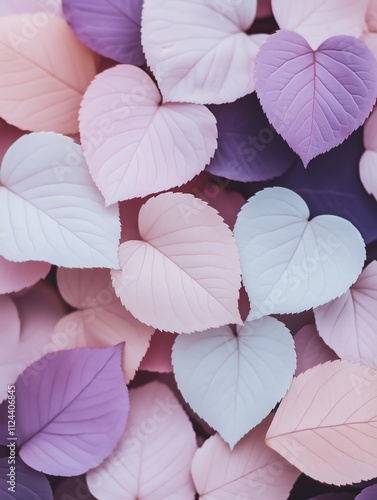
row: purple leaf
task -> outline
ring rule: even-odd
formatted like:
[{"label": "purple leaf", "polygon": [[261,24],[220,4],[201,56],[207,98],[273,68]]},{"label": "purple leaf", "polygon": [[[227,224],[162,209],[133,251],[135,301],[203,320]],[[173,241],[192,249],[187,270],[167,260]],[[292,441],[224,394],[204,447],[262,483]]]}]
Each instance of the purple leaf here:
[{"label": "purple leaf", "polygon": [[132,64],[138,66],[143,65],[145,61],[141,44],[141,18],[142,0],[63,0],[63,12],[66,19],[78,38],[88,47],[102,55],[118,62]]},{"label": "purple leaf", "polygon": [[[14,464],[11,458],[11,463],[8,462],[8,458],[0,458],[0,495],[2,500],[53,500],[52,490],[49,482],[46,476],[40,472],[38,472],[26,465],[22,460],[17,457]],[[13,479],[11,475],[15,472],[14,485],[12,484]],[[13,471],[10,467],[14,467]],[[8,488],[14,488],[14,490],[10,489]]]},{"label": "purple leaf", "polygon": [[67,476],[81,474],[98,465],[113,451],[124,431],[129,408],[128,393],[121,367],[122,344],[109,348],[85,348],[61,351],[47,355],[36,363],[32,364],[21,374],[16,383],[16,417],[17,443],[20,448],[20,456],[28,465],[47,474]]},{"label": "purple leaf", "polygon": [[377,201],[366,192],[360,181],[358,168],[361,155],[363,151],[362,136],[362,128],[356,132],[343,144],[322,156],[312,161],[306,171],[299,160],[289,171],[280,178],[267,184],[271,186],[282,186],[293,190],[303,198],[309,207],[312,219],[318,215],[328,214],[335,215],[345,218],[355,225],[362,235],[367,244],[377,239]]},{"label": "purple leaf", "polygon": [[281,175],[294,163],[296,156],[277,132],[271,127],[255,93],[252,93],[230,104],[216,105],[210,106],[210,109],[215,116],[217,121],[219,147],[207,169],[210,173],[230,179],[243,182],[268,180]]},{"label": "purple leaf", "polygon": [[270,36],[261,48],[256,60],[256,91],[269,120],[275,128],[302,159],[305,166],[316,156],[327,151],[343,142],[352,132],[362,125],[371,111],[377,95],[377,66],[373,55],[363,42],[351,36],[337,35],[323,42],[315,52],[303,37],[297,33],[283,30]]},{"label": "purple leaf", "polygon": [[355,500],[375,500],[377,497],[377,484],[373,485],[364,489],[360,494],[356,496]]}]

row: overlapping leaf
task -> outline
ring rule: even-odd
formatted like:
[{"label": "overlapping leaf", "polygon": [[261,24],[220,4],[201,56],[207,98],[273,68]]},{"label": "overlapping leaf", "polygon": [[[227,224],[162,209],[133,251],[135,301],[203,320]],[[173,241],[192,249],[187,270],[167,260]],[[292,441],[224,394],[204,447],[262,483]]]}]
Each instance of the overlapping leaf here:
[{"label": "overlapping leaf", "polygon": [[180,391],[193,410],[212,427],[217,430],[232,449],[244,435],[264,419],[280,400],[288,389],[296,367],[296,358],[292,336],[282,323],[273,318],[267,317],[259,321],[246,323],[234,333],[229,326],[176,338],[172,356],[175,377]]},{"label": "overlapping leaf", "polygon": [[120,245],[119,254],[121,271],[112,270],[112,281],[116,293],[125,307],[137,318],[144,323],[164,331],[180,333],[190,333],[230,323],[241,323],[237,304],[240,279],[239,257],[232,233],[215,210],[202,201],[188,194],[176,193],[165,193],[149,199],[142,207],[139,214],[139,228],[141,240],[126,241]]},{"label": "overlapping leaf", "polygon": [[57,283],[62,297],[71,305],[79,309],[78,311],[68,314],[57,323],[52,334],[52,341],[61,349],[69,349],[81,347],[99,347],[112,346],[124,341],[126,342],[123,352],[123,369],[127,383],[133,378],[141,360],[147,351],[154,329],[139,322],[124,308],[115,294],[111,282],[110,272],[106,270],[78,270],[60,268],[57,273]]},{"label": "overlapping leaf", "polygon": [[72,139],[53,133],[40,132],[24,136],[12,145],[4,157],[0,173],[1,184],[0,189],[0,255],[10,260],[21,262],[31,260],[44,261],[68,267],[118,267],[117,249],[120,235],[120,226],[117,206],[105,208],[103,199],[93,183],[80,148]]},{"label": "overlapping leaf", "polygon": [[98,498],[141,498],[145,500],[161,499],[172,500],[190,500],[194,498],[195,491],[190,472],[190,465],[197,446],[194,432],[190,421],[175,397],[164,384],[153,382],[147,385],[130,391],[130,414],[125,432],[118,446],[112,455],[97,468],[87,473],[87,480],[90,491]]},{"label": "overlapping leaf", "polygon": [[38,131],[53,131],[72,135],[78,131],[78,111],[83,94],[96,72],[95,56],[79,41],[63,19],[43,13],[44,24],[35,14],[28,14],[0,17],[0,116],[8,122],[25,130]]},{"label": "overlapping leaf", "polygon": [[362,41],[350,36],[337,36],[327,39],[314,51],[303,37],[295,32],[282,30],[270,36],[259,52],[256,62],[256,91],[269,121],[301,158],[305,166],[315,157],[342,143],[353,131],[363,124],[371,111],[377,96],[377,64],[371,52]]},{"label": "overlapping leaf", "polygon": [[278,409],[266,436],[266,443],[304,473],[319,481],[338,485],[354,483],[376,477],[377,473],[377,371],[360,365],[341,360],[337,360],[317,366],[301,374],[293,380],[291,387]]},{"label": "overlapping leaf", "polygon": [[206,107],[192,104],[161,103],[161,94],[151,78],[139,68],[129,65],[119,65],[98,75],[85,94],[80,112],[80,131],[83,148],[92,177],[105,198],[107,204],[127,199],[144,196],[184,184],[202,171],[213,155],[217,146],[217,131],[215,118]]},{"label": "overlapping leaf", "polygon": [[192,473],[195,485],[201,500],[227,500],[231,498],[261,500],[267,499],[272,500],[281,500],[287,498],[292,487],[299,474],[298,470],[291,466],[281,457],[265,445],[264,438],[272,417],[268,417],[249,433],[231,450],[218,434],[209,438],[195,454],[192,464]]},{"label": "overlapping leaf", "polygon": [[241,210],[235,226],[235,235],[240,254],[243,281],[251,303],[251,319],[275,313],[297,313],[325,303],[341,295],[354,283],[361,272],[365,257],[365,246],[360,234],[352,224],[341,218],[329,215],[319,216],[309,221],[309,210],[302,198],[292,191],[282,188],[276,187],[266,189],[251,197]]},{"label": "overlapping leaf", "polygon": [[236,2],[199,0],[145,0],[142,15],[142,42],[147,61],[155,76],[165,100],[175,102],[190,102],[202,104],[220,104],[233,101],[255,90],[253,74],[255,59],[261,45],[266,39],[265,35],[247,35],[246,32],[253,22],[256,14],[256,0],[240,0]]}]

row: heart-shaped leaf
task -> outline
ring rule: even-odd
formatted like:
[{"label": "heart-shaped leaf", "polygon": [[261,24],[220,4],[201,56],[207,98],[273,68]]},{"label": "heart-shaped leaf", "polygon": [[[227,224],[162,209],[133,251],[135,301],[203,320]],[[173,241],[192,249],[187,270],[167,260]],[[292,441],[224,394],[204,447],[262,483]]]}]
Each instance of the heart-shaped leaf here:
[{"label": "heart-shaped leaf", "polygon": [[317,365],[337,359],[336,355],[324,342],[319,335],[315,325],[310,324],[303,327],[295,334],[294,339],[297,358],[297,366],[295,374],[296,376],[305,371]]},{"label": "heart-shaped leaf", "polygon": [[309,221],[309,210],[302,198],[292,191],[284,188],[276,187],[266,189],[251,197],[241,210],[236,223],[234,231],[240,254],[243,281],[251,303],[251,319],[275,313],[297,313],[325,303],[341,295],[354,283],[361,272],[365,257],[365,246],[360,234],[351,223],[339,217],[328,215],[320,216]]},{"label": "heart-shaped leaf", "polygon": [[368,195],[360,180],[359,169],[359,162],[364,150],[362,142],[362,130],[361,128],[341,145],[311,161],[307,169],[302,168],[302,162],[298,161],[283,177],[274,181],[272,185],[279,185],[291,189],[301,196],[308,205],[312,216],[332,214],[347,219],[359,230],[367,244],[377,239],[377,205],[374,198]]},{"label": "heart-shaped leaf", "polygon": [[97,0],[93,3],[89,0],[63,0],[63,10],[65,18],[77,36],[84,44],[102,55],[119,62],[140,65],[145,63],[141,45],[141,31],[140,26],[141,20],[142,0],[125,1],[121,0]]},{"label": "heart-shaped leaf", "polygon": [[53,493],[49,481],[45,475],[31,468],[24,463],[18,457],[12,458],[0,458],[0,493],[3,500],[21,499],[34,500],[53,500]]},{"label": "heart-shaped leaf", "polygon": [[365,121],[371,111],[377,96],[377,65],[373,55],[363,42],[351,36],[336,36],[324,41],[315,52],[301,35],[290,31],[280,31],[270,36],[262,47],[256,60],[255,76],[257,93],[269,121],[301,158],[305,166],[315,157],[340,144]]},{"label": "heart-shaped leaf", "polygon": [[377,485],[373,485],[364,489],[363,489],[361,493],[355,497],[355,500],[375,500],[377,496]]},{"label": "heart-shaped leaf", "polygon": [[80,131],[84,153],[93,179],[105,198],[107,204],[123,200],[155,193],[185,183],[201,172],[212,157],[217,146],[217,131],[215,118],[206,107],[192,104],[162,104],[160,92],[150,77],[139,68],[129,65],[119,65],[98,75],[89,87],[85,94],[80,112]]},{"label": "heart-shaped leaf", "polygon": [[372,261],[363,271],[354,285],[342,296],[320,307],[314,309],[315,319],[319,333],[328,346],[332,348],[340,358],[377,368],[377,319],[376,315],[377,303],[377,261]]},{"label": "heart-shaped leaf", "polygon": [[51,334],[57,322],[64,315],[64,307],[60,298],[54,289],[44,283],[40,283],[27,293],[14,299],[14,304],[9,297],[1,297],[0,317],[2,321],[0,361],[0,401],[6,398],[7,385],[15,382],[20,374],[32,363],[39,366],[37,361],[47,353],[57,349],[51,341]]},{"label": "heart-shaped leaf", "polygon": [[154,329],[139,322],[124,308],[116,296],[112,286],[110,272],[106,270],[97,269],[91,270],[59,268],[57,272],[57,283],[61,294],[65,301],[80,310],[69,314],[64,317],[56,324],[51,340],[60,349],[69,349],[81,347],[99,347],[112,346],[124,341],[125,345],[123,352],[123,369],[127,383],[133,379],[140,363],[148,348]]},{"label": "heart-shaped leaf", "polygon": [[95,57],[93,53],[79,42],[64,20],[58,17],[50,17],[45,13],[38,16],[31,14],[17,15],[0,18],[0,116],[10,123],[26,130],[39,131],[53,131],[68,134],[75,134],[78,130],[78,111],[83,94],[96,72]]},{"label": "heart-shaped leaf", "polygon": [[97,349],[87,348],[56,352],[55,356],[46,355],[47,363],[39,370],[32,365],[28,367],[16,383],[17,405],[16,421],[17,429],[17,443],[20,447],[20,457],[30,466],[47,474],[68,476],[81,474],[101,463],[115,448],[124,431],[128,412],[128,394],[121,368],[122,345],[116,347]]},{"label": "heart-shaped leaf", "polygon": [[112,281],[116,293],[125,307],[137,318],[144,323],[168,332],[185,333],[200,331],[230,323],[242,324],[238,309],[238,292],[240,285],[239,257],[232,233],[215,210],[202,201],[189,194],[175,193],[165,193],[149,199],[142,207],[139,214],[139,228],[141,240],[131,240],[121,244],[119,249],[120,271],[112,270]]},{"label": "heart-shaped leaf", "polygon": [[176,500],[193,500],[195,493],[190,471],[191,461],[197,448],[195,434],[190,421],[170,389],[158,382],[153,382],[144,386],[130,391],[130,413],[125,433],[114,453],[97,468],[87,473],[87,480],[90,491],[98,498],[128,498]]},{"label": "heart-shaped leaf", "polygon": [[336,35],[351,35],[358,37],[362,34],[365,24],[365,16],[368,3],[368,0],[360,0],[356,2],[353,0],[312,0],[309,2],[304,2],[300,0],[272,0],[272,6],[273,14],[280,28],[295,31],[307,39],[310,45],[315,49],[323,42],[329,38]]},{"label": "heart-shaped leaf", "polygon": [[263,420],[282,398],[288,389],[296,368],[296,358],[293,339],[290,333],[282,323],[271,317],[267,317],[253,323],[249,321],[234,334],[229,326],[178,337],[174,344],[172,358],[175,378],[182,394],[193,410],[221,435],[231,448],[251,429]]},{"label": "heart-shaped leaf", "polygon": [[80,148],[72,139],[53,133],[44,133],[40,132],[23,136],[10,148],[4,157],[0,173],[0,211],[2,215],[0,221],[0,254],[9,260],[22,262],[30,260],[43,261],[68,267],[118,267],[117,251],[120,234],[119,212],[117,206],[105,208],[103,199],[92,181]]},{"label": "heart-shaped leaf", "polygon": [[212,435],[195,453],[192,464],[192,471],[193,479],[201,500],[227,500],[231,499],[276,500],[286,499],[293,485],[300,473],[285,460],[265,445],[264,440],[266,432],[271,421],[271,416],[267,418],[241,440],[232,451],[222,439],[219,434]]},{"label": "heart-shaped leaf", "polygon": [[319,481],[338,485],[354,483],[376,477],[377,473],[377,371],[360,365],[337,359],[315,367],[301,374],[293,380],[291,387],[279,407],[266,436],[266,444],[282,455],[292,464],[306,474]]},{"label": "heart-shaped leaf", "polygon": [[142,42],[147,61],[155,76],[165,100],[176,102],[192,102],[202,104],[220,104],[233,101],[255,90],[253,74],[255,59],[261,44],[266,40],[266,35],[255,35],[249,36],[245,33],[253,23],[256,12],[256,0],[240,0],[236,2],[205,0],[145,0],[142,15]]},{"label": "heart-shaped leaf", "polygon": [[255,93],[242,98],[233,103],[209,107],[217,121],[219,147],[207,169],[210,173],[230,179],[243,182],[267,180],[281,175],[292,165],[297,157],[282,138],[271,127]]}]

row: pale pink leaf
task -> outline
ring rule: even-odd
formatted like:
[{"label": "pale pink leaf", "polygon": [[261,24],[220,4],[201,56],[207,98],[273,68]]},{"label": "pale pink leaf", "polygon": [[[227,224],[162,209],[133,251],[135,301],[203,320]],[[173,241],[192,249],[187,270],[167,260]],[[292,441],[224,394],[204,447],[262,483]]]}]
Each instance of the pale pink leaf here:
[{"label": "pale pink leaf", "polygon": [[39,28],[43,27],[49,20],[52,17],[61,15],[62,11],[62,0],[1,0],[0,5],[0,16],[9,16],[15,14],[22,14],[29,13],[38,14],[28,18],[24,18],[23,23],[23,31],[24,37],[31,33],[34,27]]},{"label": "pale pink leaf", "polygon": [[[368,193],[373,195],[377,200],[377,108],[374,108],[374,110],[366,121],[363,130],[364,146],[366,150],[361,157],[359,167],[360,177],[364,187]],[[376,45],[376,56],[377,54],[377,34],[374,34]]]},{"label": "pale pink leaf", "polygon": [[173,369],[171,360],[172,350],[176,335],[168,332],[162,332],[157,330],[153,335],[147,352],[140,364],[139,369],[149,371],[163,373],[171,373]]},{"label": "pale pink leaf", "polygon": [[[51,335],[55,325],[64,313],[64,307],[60,298],[54,289],[42,282],[33,287],[30,291],[23,295],[14,299],[20,320],[13,320],[13,328],[2,330],[2,348],[0,352],[0,401],[5,398],[7,385],[15,382],[17,378],[27,366],[38,360],[48,353],[54,352],[58,349],[51,340]],[[0,297],[1,301],[7,297]],[[3,313],[0,317],[3,321]],[[21,329],[19,323],[21,321]]]},{"label": "pale pink leaf", "polygon": [[90,491],[98,498],[116,500],[114,499],[171,500],[193,500],[195,491],[190,471],[191,462],[197,447],[195,434],[190,421],[170,389],[157,381],[130,391],[130,409],[126,429],[122,439],[112,455],[99,466],[87,473],[87,480]]},{"label": "pale pink leaf", "polygon": [[376,314],[377,306],[377,261],[372,261],[362,272],[358,279],[344,295],[314,310],[315,320],[319,333],[328,346],[332,348],[340,358],[377,368],[377,318]]},{"label": "pale pink leaf", "polygon": [[50,264],[43,262],[36,262],[32,261],[24,262],[11,262],[0,256],[0,294],[17,292],[33,285],[41,279],[45,278],[50,270],[51,266]]},{"label": "pale pink leaf", "polygon": [[377,150],[366,150],[360,158],[359,169],[360,178],[365,189],[369,194],[373,195],[376,200],[377,198]]},{"label": "pale pink leaf", "polygon": [[315,367],[295,377],[287,394],[281,403],[266,436],[266,444],[275,450],[305,474],[319,481],[337,485],[350,484],[377,477],[377,371],[370,368],[343,360],[335,360]]},{"label": "pale pink leaf", "polygon": [[363,128],[363,140],[365,149],[377,151],[377,107],[375,107],[370,115],[366,121]]},{"label": "pale pink leaf", "polygon": [[200,331],[230,323],[242,324],[237,303],[240,284],[240,269],[238,253],[232,233],[215,210],[202,201],[188,194],[176,193],[165,193],[149,199],[142,207],[139,214],[139,229],[142,240],[132,240],[121,244],[119,250],[121,271],[112,270],[112,278],[115,291],[125,307],[139,320],[160,330],[181,333]]},{"label": "pale pink leaf", "polygon": [[54,328],[52,339],[60,349],[69,349],[81,347],[110,347],[125,341],[125,346],[123,350],[123,368],[127,383],[133,378],[148,348],[154,329],[141,323],[136,319],[124,308],[115,294],[111,282],[110,271],[101,269],[86,270],[82,269],[69,269],[59,268],[57,274],[57,283],[62,297],[71,305],[80,310],[69,314],[60,320]]},{"label": "pale pink leaf", "polygon": [[369,0],[366,15],[367,30],[371,32],[377,32],[377,1],[375,0]]},{"label": "pale pink leaf", "polygon": [[142,42],[147,61],[157,80],[165,101],[182,102],[192,102],[200,104],[219,104],[233,101],[255,90],[253,76],[255,59],[260,46],[266,40],[266,35],[247,35],[246,32],[253,23],[256,12],[256,0],[239,0],[232,2],[224,0],[145,0],[142,13]]},{"label": "pale pink leaf", "polygon": [[119,212],[117,206],[106,208],[102,197],[92,181],[80,147],[71,139],[60,134],[39,132],[25,135],[13,144],[4,157],[0,173],[0,211],[2,215],[0,221],[0,254],[8,260],[23,262],[31,260],[44,261],[68,267],[106,267],[117,268],[119,264],[117,255],[120,232]]},{"label": "pale pink leaf", "polygon": [[294,339],[297,358],[297,366],[295,376],[319,364],[320,364],[337,359],[336,355],[324,342],[319,335],[315,325],[310,324],[304,326],[295,334]]},{"label": "pale pink leaf", "polygon": [[274,16],[280,28],[295,31],[303,36],[309,43],[314,50],[323,42],[330,37],[337,35],[351,35],[358,37],[362,34],[365,24],[365,16],[368,3],[368,0],[359,0],[356,2],[352,0],[311,0],[309,3],[301,0],[272,0],[272,8]]},{"label": "pale pink leaf", "polygon": [[[58,17],[51,17],[43,27],[37,27],[33,21],[33,13],[0,18],[0,116],[8,122],[25,130],[40,131],[53,131],[68,134],[72,134],[78,131],[78,110],[84,92],[96,73],[95,56],[91,51],[81,44],[64,20]],[[27,21],[29,26],[24,28]]]},{"label": "pale pink leaf", "polygon": [[175,341],[172,357],[174,372],[178,387],[187,402],[195,412],[220,434],[232,449],[242,437],[265,418],[285,394],[289,387],[296,368],[296,358],[293,339],[290,333],[282,323],[271,317],[266,317],[258,321],[247,322],[235,332],[228,326],[188,335],[181,335]]},{"label": "pale pink leaf", "polygon": [[272,417],[268,417],[251,431],[231,450],[218,433],[211,437],[195,453],[191,468],[194,481],[200,500],[228,500],[232,499],[243,500],[249,499],[256,500],[286,500],[293,485],[300,473],[278,454],[265,445],[264,439]]},{"label": "pale pink leaf", "polygon": [[105,198],[107,204],[127,199],[144,196],[184,184],[202,171],[213,156],[217,145],[217,130],[215,118],[208,108],[193,104],[185,104],[161,103],[161,95],[153,80],[140,68],[129,65],[119,65],[98,75],[85,93],[80,112],[80,131],[84,154],[87,160],[92,177]]}]

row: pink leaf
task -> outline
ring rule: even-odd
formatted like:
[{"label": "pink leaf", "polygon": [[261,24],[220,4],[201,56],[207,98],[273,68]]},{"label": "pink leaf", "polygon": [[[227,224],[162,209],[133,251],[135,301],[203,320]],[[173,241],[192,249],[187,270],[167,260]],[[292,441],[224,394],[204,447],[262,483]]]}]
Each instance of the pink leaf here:
[{"label": "pink leaf", "polygon": [[190,104],[161,103],[161,95],[153,81],[142,69],[129,65],[119,65],[98,75],[89,87],[85,94],[80,112],[80,131],[84,152],[92,177],[105,198],[107,205],[123,200],[143,196],[181,185],[191,179],[203,170],[213,156],[217,145],[217,131],[215,118],[206,107]]},{"label": "pink leaf", "polygon": [[301,374],[293,380],[291,387],[279,407],[266,437],[266,444],[282,455],[292,464],[306,474],[319,481],[339,485],[353,483],[377,477],[377,371],[360,365],[337,359],[315,367]]},{"label": "pink leaf", "polygon": [[69,267],[119,267],[117,254],[120,232],[119,212],[117,206],[106,208],[102,197],[96,188],[90,176],[80,147],[70,138],[51,132],[41,132],[25,135],[12,145],[4,157],[0,173],[0,211],[2,215],[0,222],[0,254],[9,260],[22,262],[32,260],[49,262],[53,264]]},{"label": "pink leaf", "polygon": [[78,110],[84,91],[96,73],[94,54],[79,42],[64,20],[58,17],[52,17],[41,27],[37,26],[33,13],[0,18],[0,116],[8,122],[25,130],[40,131],[48,130],[68,134],[78,132]]},{"label": "pink leaf", "polygon": [[[377,200],[377,108],[374,108],[374,110],[366,121],[363,130],[364,146],[366,149],[361,158],[359,167],[360,173],[360,177],[364,187],[368,193],[373,195]],[[376,36],[376,50],[377,48],[377,33]]]},{"label": "pink leaf", "polygon": [[271,417],[267,417],[263,422],[245,436],[232,451],[218,434],[209,438],[195,454],[192,464],[192,473],[195,485],[201,500],[228,500],[232,499],[275,500],[283,500],[288,498],[290,490],[300,473],[280,456],[265,445],[264,440],[266,432],[271,421]]},{"label": "pink leaf", "polygon": [[[103,349],[79,349],[59,352],[45,357],[46,365],[35,374],[34,364],[28,367],[16,383],[17,411],[17,444],[20,448],[20,458],[30,466],[47,474],[69,476],[81,474],[98,465],[112,453],[124,431],[129,407],[127,390],[120,365],[122,345]],[[33,376],[28,376],[31,371]]]},{"label": "pink leaf", "polygon": [[327,151],[341,143],[366,120],[376,100],[377,92],[377,64],[372,54],[363,42],[353,37],[340,35],[327,39],[314,52],[303,36],[291,31],[280,31],[270,36],[259,52],[256,62],[256,89],[263,108],[270,122],[301,158],[305,166],[316,156]]},{"label": "pink leaf", "polygon": [[292,336],[282,323],[271,317],[265,317],[259,321],[247,322],[234,333],[229,326],[181,336],[176,339],[173,349],[172,359],[177,385],[183,396],[192,409],[212,427],[217,430],[232,449],[247,432],[261,422],[284,396],[289,387],[296,368],[296,356]]},{"label": "pink leaf", "polygon": [[195,492],[190,472],[190,466],[196,447],[195,433],[187,416],[171,391],[164,384],[153,382],[147,385],[130,391],[130,410],[126,430],[118,446],[110,457],[97,468],[88,472],[87,480],[90,491],[98,498],[158,500],[193,500]]},{"label": "pink leaf", "polygon": [[119,254],[121,271],[112,270],[112,278],[115,291],[125,307],[137,318],[144,323],[164,331],[180,333],[190,333],[230,323],[242,323],[237,307],[238,293],[240,286],[240,268],[238,252],[232,233],[214,209],[192,195],[179,193],[166,193],[150,199],[144,204],[139,213],[139,229],[142,240],[131,240],[120,245]]},{"label": "pink leaf", "polygon": [[364,125],[363,132],[363,140],[365,149],[377,151],[377,107],[375,107],[373,111],[366,121]]},{"label": "pink leaf", "polygon": [[376,200],[377,198],[377,150],[366,150],[361,157],[359,166],[359,170],[360,178],[365,189],[369,194],[373,195]]},{"label": "pink leaf", "polygon": [[297,360],[296,376],[305,371],[319,364],[320,364],[337,359],[336,355],[323,341],[320,337],[316,328],[315,325],[308,325],[304,326],[298,331],[294,337],[295,347],[296,348]]},{"label": "pink leaf", "polygon": [[324,305],[314,309],[315,319],[319,333],[328,346],[332,348],[340,358],[377,368],[377,318],[376,314],[377,304],[377,261],[372,261],[362,272],[358,279],[344,295]]},{"label": "pink leaf", "polygon": [[8,320],[3,312],[0,316],[3,321],[7,321],[6,326],[2,331],[0,362],[0,402],[5,398],[7,385],[13,383],[26,367],[42,358],[46,353],[57,350],[51,340],[51,336],[54,326],[64,313],[63,305],[57,293],[49,286],[44,283],[40,283],[27,293],[20,297],[15,298],[16,310],[13,303],[9,304],[10,299],[6,297],[0,297],[0,301],[7,301],[7,309]]},{"label": "pink leaf", "polygon": [[[14,14],[39,13],[31,18],[32,24],[38,28],[43,27],[51,17],[61,15],[61,4],[62,0],[17,0],[17,3],[13,0],[1,0],[0,7],[0,16],[9,16]],[[23,24],[24,30],[31,29],[28,20],[24,19]]]},{"label": "pink leaf", "polygon": [[332,36],[339,35],[351,35],[358,37],[362,34],[365,23],[365,17],[368,0],[359,0],[356,2],[353,0],[312,0],[308,3],[301,0],[272,0],[272,8],[274,16],[280,28],[288,30],[293,30],[305,37],[314,50],[323,42]]},{"label": "pink leaf", "polygon": [[157,330],[153,335],[147,352],[140,364],[139,369],[148,371],[164,373],[171,373],[173,369],[171,360],[172,350],[176,335],[168,332],[162,332]]},{"label": "pink leaf", "polygon": [[21,263],[17,262],[11,262],[0,256],[0,294],[17,292],[33,285],[41,279],[45,278],[50,270],[51,265],[47,263],[30,261]]},{"label": "pink leaf", "polygon": [[147,61],[157,80],[165,101],[182,102],[192,102],[200,104],[219,104],[233,101],[255,90],[253,77],[255,60],[260,44],[265,41],[266,35],[255,35],[249,36],[245,33],[253,23],[256,12],[256,0],[238,0],[230,3],[226,0],[145,0],[142,13],[142,42]]},{"label": "pink leaf", "polygon": [[123,368],[127,383],[133,378],[139,365],[147,350],[154,330],[138,321],[124,308],[115,294],[112,286],[110,274],[108,270],[95,269],[91,270],[67,269],[59,268],[57,274],[57,280],[59,289],[62,296],[69,304],[81,310],[69,314],[60,320],[54,328],[52,339],[60,349],[70,349],[80,347],[98,347],[113,346],[122,342],[126,343],[123,352]]}]

